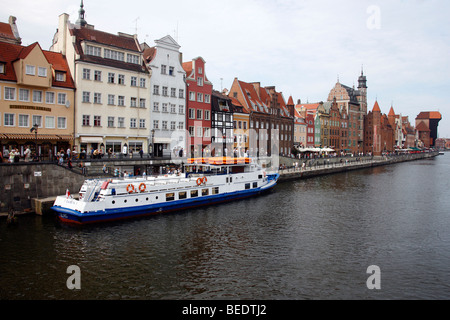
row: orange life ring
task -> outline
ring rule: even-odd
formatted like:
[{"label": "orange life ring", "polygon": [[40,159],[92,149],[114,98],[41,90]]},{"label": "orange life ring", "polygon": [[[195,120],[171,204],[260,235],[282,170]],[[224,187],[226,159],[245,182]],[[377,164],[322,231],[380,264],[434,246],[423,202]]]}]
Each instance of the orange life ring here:
[{"label": "orange life ring", "polygon": [[144,192],[146,190],[146,186],[145,183],[141,183],[139,186],[139,188],[140,192]]},{"label": "orange life ring", "polygon": [[197,185],[206,184],[207,180],[207,178],[205,177],[201,177],[197,179]]},{"label": "orange life ring", "polygon": [[205,177],[203,177],[203,184],[206,184],[207,180],[207,178]]},{"label": "orange life ring", "polygon": [[128,193],[132,193],[135,192],[135,188],[134,185],[130,184],[128,184],[127,187],[127,191]]},{"label": "orange life ring", "polygon": [[197,181],[197,185],[201,185],[202,183],[202,178],[198,178]]}]

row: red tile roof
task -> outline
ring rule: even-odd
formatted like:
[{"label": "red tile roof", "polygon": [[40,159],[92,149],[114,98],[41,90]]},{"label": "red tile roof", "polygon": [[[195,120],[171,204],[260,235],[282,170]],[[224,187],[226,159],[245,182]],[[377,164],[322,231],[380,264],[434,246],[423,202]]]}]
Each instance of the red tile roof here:
[{"label": "red tile roof", "polygon": [[442,119],[442,114],[441,116],[440,112],[422,112],[415,118],[418,119]]},{"label": "red tile roof", "polygon": [[381,112],[381,110],[377,101],[376,101],[373,108],[372,112]]},{"label": "red tile roof", "polygon": [[52,85],[58,87],[75,88],[75,86],[67,62],[61,53],[58,53],[42,50],[40,46],[37,42],[25,47],[20,45],[3,42],[0,42],[0,61],[5,62],[5,74],[0,74],[0,80],[11,81],[17,82],[17,78],[13,64],[16,60],[25,59],[32,50],[37,46],[42,51],[48,62],[52,67],[56,71],[64,72],[66,75],[66,81],[62,82],[60,81],[56,81],[55,77],[52,77]]},{"label": "red tile roof", "polygon": [[16,39],[9,23],[4,23],[0,22],[0,38],[3,38],[12,40],[16,40]]}]

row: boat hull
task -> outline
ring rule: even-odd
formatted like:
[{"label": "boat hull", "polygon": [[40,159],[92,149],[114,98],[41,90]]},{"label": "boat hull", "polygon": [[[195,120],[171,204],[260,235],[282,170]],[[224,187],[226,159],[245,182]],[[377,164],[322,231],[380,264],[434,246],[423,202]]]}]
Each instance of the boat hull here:
[{"label": "boat hull", "polygon": [[108,222],[154,215],[185,210],[205,206],[218,204],[253,197],[269,191],[275,186],[278,177],[276,176],[266,185],[259,188],[228,193],[195,198],[196,199],[187,199],[141,206],[110,209],[94,212],[81,212],[61,206],[53,206],[51,209],[57,213],[59,219],[64,223],[82,225],[103,222]]}]

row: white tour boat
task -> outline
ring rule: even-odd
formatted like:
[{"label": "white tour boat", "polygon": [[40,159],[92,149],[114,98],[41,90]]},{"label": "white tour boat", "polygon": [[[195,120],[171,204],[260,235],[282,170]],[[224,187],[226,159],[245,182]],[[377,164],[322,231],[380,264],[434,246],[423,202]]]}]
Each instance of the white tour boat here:
[{"label": "white tour boat", "polygon": [[63,196],[58,196],[52,207],[61,221],[76,224],[86,224],[106,221],[110,221],[175,211],[251,197],[269,190],[275,186],[279,177],[278,173],[267,174],[266,170],[248,158],[197,158],[188,160],[184,174],[167,175],[154,177],[117,178],[104,180],[96,179],[85,181],[80,190],[78,200],[67,194]]}]

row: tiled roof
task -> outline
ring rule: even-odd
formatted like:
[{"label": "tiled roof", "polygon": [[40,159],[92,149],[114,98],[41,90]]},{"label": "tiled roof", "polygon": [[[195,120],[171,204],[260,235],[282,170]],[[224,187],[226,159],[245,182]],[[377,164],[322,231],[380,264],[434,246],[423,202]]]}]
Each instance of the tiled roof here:
[{"label": "tiled roof", "polygon": [[20,59],[25,59],[32,50],[37,46],[41,49],[47,60],[54,70],[66,73],[66,81],[62,82],[60,81],[56,81],[54,77],[52,77],[53,80],[52,85],[58,87],[75,88],[75,87],[67,62],[61,53],[58,53],[42,50],[37,42],[27,47],[19,45],[2,42],[0,42],[0,60],[6,64],[5,68],[6,72],[5,74],[0,74],[0,80],[11,81],[17,81],[17,79],[13,65],[13,62]]},{"label": "tiled roof", "polygon": [[424,131],[429,132],[430,130],[427,126],[422,120],[416,127],[416,130],[419,131]]},{"label": "tiled roof", "polygon": [[0,38],[3,38],[12,40],[16,40],[16,39],[9,23],[4,23],[0,22]]},{"label": "tiled roof", "polygon": [[441,116],[440,112],[422,112],[415,118],[418,119],[442,119],[442,114]]},{"label": "tiled roof", "polygon": [[392,106],[391,107],[388,115],[391,116],[395,116],[396,115]]},{"label": "tiled roof", "polygon": [[191,74],[193,70],[193,62],[191,61],[187,62],[186,62],[182,64],[183,69],[186,71],[186,77],[189,77]]},{"label": "tiled roof", "polygon": [[373,112],[381,112],[381,110],[377,101],[376,100],[372,111]]}]

